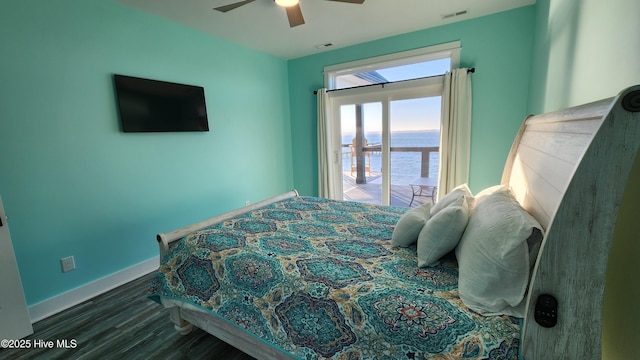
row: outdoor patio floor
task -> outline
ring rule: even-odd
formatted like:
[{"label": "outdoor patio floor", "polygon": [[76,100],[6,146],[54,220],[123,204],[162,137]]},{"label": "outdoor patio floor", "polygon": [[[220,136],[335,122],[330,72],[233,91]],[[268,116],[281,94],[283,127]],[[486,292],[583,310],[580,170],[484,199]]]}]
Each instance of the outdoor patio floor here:
[{"label": "outdoor patio floor", "polygon": [[[381,204],[382,192],[381,178],[379,174],[374,173],[367,177],[367,183],[363,184],[356,184],[355,177],[350,176],[349,172],[345,171],[343,175],[343,200],[370,203]],[[391,197],[390,206],[409,207],[412,196],[412,192],[411,188],[408,184],[402,185],[397,185],[391,184]],[[412,208],[431,201],[430,197],[416,196],[411,206]]]}]

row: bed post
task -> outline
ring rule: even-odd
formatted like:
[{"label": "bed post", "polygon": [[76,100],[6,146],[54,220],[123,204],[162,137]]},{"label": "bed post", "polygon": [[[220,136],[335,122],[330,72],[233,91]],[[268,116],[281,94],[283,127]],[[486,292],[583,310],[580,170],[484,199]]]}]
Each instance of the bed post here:
[{"label": "bed post", "polygon": [[159,247],[160,259],[161,259],[165,256],[169,249],[168,242],[167,238],[165,234],[157,234],[156,239],[158,243]]},{"label": "bed post", "polygon": [[193,325],[183,319],[182,318],[180,313],[181,311],[179,307],[173,307],[169,309],[170,315],[170,319],[173,324],[175,329],[179,334],[183,335],[187,335],[192,331]]}]

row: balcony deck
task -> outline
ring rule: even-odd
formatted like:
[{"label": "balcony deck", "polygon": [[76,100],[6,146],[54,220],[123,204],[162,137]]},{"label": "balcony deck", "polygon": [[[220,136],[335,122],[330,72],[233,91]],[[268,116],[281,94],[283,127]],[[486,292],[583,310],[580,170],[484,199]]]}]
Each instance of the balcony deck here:
[{"label": "balcony deck", "polygon": [[[382,193],[381,189],[382,185],[380,174],[374,173],[367,177],[367,182],[364,184],[357,184],[355,177],[351,176],[349,171],[343,172],[343,199],[346,200],[367,203],[381,203]],[[391,197],[390,206],[409,207],[412,196],[412,188],[408,185],[397,185],[391,184]],[[422,196],[416,196],[410,207],[415,207],[428,202],[432,202],[430,198]]]}]

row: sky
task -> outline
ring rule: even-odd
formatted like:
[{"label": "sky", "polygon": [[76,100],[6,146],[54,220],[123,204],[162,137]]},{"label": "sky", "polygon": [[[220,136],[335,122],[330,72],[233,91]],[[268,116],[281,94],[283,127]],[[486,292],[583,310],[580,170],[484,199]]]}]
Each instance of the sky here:
[{"label": "sky", "polygon": [[[390,101],[390,127],[391,131],[408,131],[431,130],[438,130],[440,126],[441,97],[431,97],[403,100]],[[382,132],[382,103],[368,103],[363,105],[363,119],[365,132]],[[341,120],[343,133],[355,133],[355,105],[345,105],[341,107]]]},{"label": "sky", "polygon": [[[440,126],[441,108],[441,96],[391,101],[390,106],[391,117],[390,122],[391,131],[438,130]],[[391,82],[443,74],[450,69],[450,58],[434,60],[413,64],[380,69],[376,71]],[[363,104],[363,111],[365,132],[382,132],[382,103],[377,103]],[[343,105],[341,109],[342,133],[355,133],[355,105]]]}]

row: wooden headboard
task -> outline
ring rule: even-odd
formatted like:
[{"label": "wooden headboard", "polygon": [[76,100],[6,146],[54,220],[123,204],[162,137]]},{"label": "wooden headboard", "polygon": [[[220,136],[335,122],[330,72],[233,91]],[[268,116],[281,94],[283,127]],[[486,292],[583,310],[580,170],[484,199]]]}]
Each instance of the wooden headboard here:
[{"label": "wooden headboard", "polygon": [[[625,89],[616,97],[552,113],[528,117],[519,131],[507,160],[501,183],[510,185],[518,200],[545,228],[546,233],[532,276],[527,299],[527,314],[524,321],[522,352],[525,359],[600,359],[603,300],[608,258],[620,206],[640,143],[640,85]],[[541,294],[548,294],[557,299],[557,325],[544,328],[533,319],[536,302]]]}]

